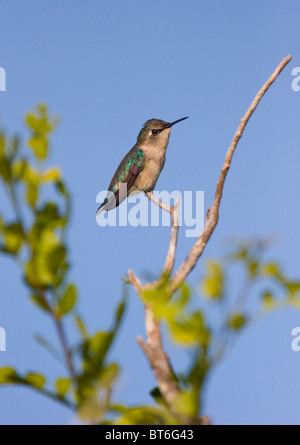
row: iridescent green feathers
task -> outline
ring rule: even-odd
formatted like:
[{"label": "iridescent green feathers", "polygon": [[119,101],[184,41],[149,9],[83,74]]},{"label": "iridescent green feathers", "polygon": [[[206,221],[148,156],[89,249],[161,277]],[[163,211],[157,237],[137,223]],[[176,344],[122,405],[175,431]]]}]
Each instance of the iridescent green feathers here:
[{"label": "iridescent green feathers", "polygon": [[[96,214],[98,214],[103,210],[110,210],[118,206],[130,193],[133,186],[137,177],[141,171],[143,167],[145,155],[143,150],[138,148],[137,146],[134,146],[127,154],[123,159],[119,165],[109,185],[108,192],[107,196],[104,201],[98,209]],[[120,184],[126,184],[126,189],[120,193]]]},{"label": "iridescent green feathers", "polygon": [[130,175],[134,172],[142,167],[145,155],[143,150],[138,148],[139,147],[134,146],[127,154],[123,159],[119,165],[110,183],[109,187],[109,191],[113,191],[118,183],[122,182],[126,182],[127,184],[130,179]]}]

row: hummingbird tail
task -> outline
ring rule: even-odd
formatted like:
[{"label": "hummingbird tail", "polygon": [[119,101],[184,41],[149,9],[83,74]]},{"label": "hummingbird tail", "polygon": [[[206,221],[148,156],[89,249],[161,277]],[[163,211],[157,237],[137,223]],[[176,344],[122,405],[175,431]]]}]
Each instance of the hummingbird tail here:
[{"label": "hummingbird tail", "polygon": [[105,198],[104,202],[100,205],[96,212],[96,216],[97,216],[104,210],[105,210],[104,206],[107,204],[108,200],[109,199]]},{"label": "hummingbird tail", "polygon": [[120,201],[119,189],[115,193],[113,192],[109,192],[107,196],[103,202],[99,207],[96,213],[96,216],[100,214],[103,210],[108,211],[113,209],[119,206],[120,202],[121,202],[127,197],[127,193],[126,193],[120,196],[123,196],[122,201]]}]

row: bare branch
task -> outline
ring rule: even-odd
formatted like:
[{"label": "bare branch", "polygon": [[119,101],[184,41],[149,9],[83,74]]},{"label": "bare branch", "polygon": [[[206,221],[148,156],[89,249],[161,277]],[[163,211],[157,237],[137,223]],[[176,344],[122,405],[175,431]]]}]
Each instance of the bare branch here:
[{"label": "bare branch", "polygon": [[150,200],[164,210],[171,214],[172,213],[172,209],[173,207],[168,205],[161,200],[155,197],[153,193],[151,192],[147,192],[145,193],[149,200]]},{"label": "bare branch", "polygon": [[[163,271],[161,278],[169,277],[172,273],[175,261],[177,244],[178,236],[178,227],[179,229],[178,215],[179,201],[177,198],[174,206],[170,206],[166,204],[161,200],[155,197],[152,192],[147,192],[146,195],[149,199],[161,208],[171,214],[171,230],[169,246],[168,252],[165,263]],[[160,279],[150,284],[149,287],[153,288],[158,285],[162,281]]]},{"label": "bare branch", "polygon": [[140,281],[133,272],[132,270],[128,270],[129,279],[128,279],[129,281],[133,286],[138,294],[141,296],[143,289],[142,285]]},{"label": "bare branch", "polygon": [[177,405],[178,397],[180,393],[180,389],[176,375],[173,370],[168,357],[166,353],[164,352],[161,337],[160,321],[156,319],[150,306],[145,305],[145,323],[147,340],[146,345],[140,336],[137,339],[138,342],[145,354],[153,371],[161,393],[171,412],[175,416],[184,424],[189,425],[206,423],[206,417],[203,422],[203,418],[196,419],[183,416]]},{"label": "bare branch", "polygon": [[157,381],[161,392],[167,403],[171,408],[174,403],[175,399],[179,392],[178,382],[173,371],[168,358],[163,349],[159,322],[155,317],[150,307],[146,305],[145,310],[145,324],[147,341],[146,345],[140,336],[137,340],[148,359]]},{"label": "bare branch", "polygon": [[234,152],[238,143],[249,120],[256,108],[258,104],[266,92],[292,58],[292,56],[290,55],[284,58],[274,72],[260,90],[255,97],[245,115],[242,119],[227,152],[222,170],[218,180],[213,204],[207,215],[204,229],[188,255],[179,268],[172,279],[170,285],[170,293],[173,294],[185,280],[187,276],[195,266],[199,258],[203,252],[218,222],[219,216],[219,209],[226,177],[231,164]]},{"label": "bare branch", "polygon": [[168,253],[166,258],[165,265],[163,271],[163,276],[170,276],[173,270],[174,265],[175,261],[177,244],[178,236],[178,227],[179,229],[178,220],[178,215],[179,201],[180,200],[176,199],[175,205],[172,209],[171,214],[172,222],[169,247]]}]

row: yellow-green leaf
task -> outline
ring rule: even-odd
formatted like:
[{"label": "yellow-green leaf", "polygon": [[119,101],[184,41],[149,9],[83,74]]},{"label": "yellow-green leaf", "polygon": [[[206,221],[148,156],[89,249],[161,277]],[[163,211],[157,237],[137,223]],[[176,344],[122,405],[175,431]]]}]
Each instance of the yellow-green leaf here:
[{"label": "yellow-green leaf", "polygon": [[41,177],[41,180],[44,182],[55,182],[60,180],[61,176],[61,171],[57,168],[53,168],[50,168],[43,173]]},{"label": "yellow-green leaf", "polygon": [[40,289],[46,288],[52,284],[53,284],[53,277],[51,273],[47,267],[45,259],[42,255],[36,255],[28,261],[25,266],[25,278],[27,283],[31,286],[35,288],[42,288]]},{"label": "yellow-green leaf", "polygon": [[178,394],[178,395],[175,400],[174,406],[175,406],[176,411],[180,413],[182,415],[192,418],[197,416],[198,406],[197,400],[194,395],[191,391],[183,391]]},{"label": "yellow-green leaf", "polygon": [[77,327],[83,338],[87,338],[88,334],[84,323],[82,319],[79,315],[76,315],[75,318],[75,322]]},{"label": "yellow-green leaf", "polygon": [[55,385],[56,390],[59,396],[63,398],[67,393],[69,390],[71,386],[71,380],[68,378],[60,378],[56,380]]},{"label": "yellow-green leaf", "polygon": [[41,296],[36,294],[32,294],[34,295],[31,295],[31,299],[34,303],[35,304],[47,312],[50,312],[50,308],[46,300]]},{"label": "yellow-green leaf", "polygon": [[12,177],[11,165],[9,159],[5,156],[1,157],[0,158],[0,175],[1,175],[4,182],[8,183],[11,181]]},{"label": "yellow-green leaf", "polygon": [[66,255],[66,250],[64,246],[62,245],[57,245],[47,253],[47,266],[48,268],[54,276],[58,274],[58,272],[61,268],[63,266]]},{"label": "yellow-green leaf", "polygon": [[201,284],[201,289],[203,294],[208,298],[213,300],[222,298],[224,291],[224,277],[222,265],[216,261],[209,261],[207,264],[207,276],[203,280]]},{"label": "yellow-green leaf", "polygon": [[37,136],[34,136],[30,138],[29,137],[28,144],[32,149],[35,155],[38,159],[42,160],[46,158],[48,154],[48,142],[46,138],[41,135]]},{"label": "yellow-green leaf", "polygon": [[106,387],[106,388],[110,387],[110,386],[117,377],[119,373],[119,366],[115,363],[113,363],[102,369],[101,373],[99,375],[98,380],[101,387]]},{"label": "yellow-green leaf", "polygon": [[237,331],[241,329],[246,324],[247,320],[246,316],[241,313],[235,313],[230,316],[227,323],[229,328],[235,331]]},{"label": "yellow-green leaf", "polygon": [[28,373],[27,375],[26,373],[25,379],[29,385],[30,385],[38,389],[42,389],[44,386],[46,382],[46,380],[44,376],[40,374],[36,373]]},{"label": "yellow-green leaf", "polygon": [[17,254],[21,248],[24,240],[24,234],[21,225],[17,223],[13,223],[15,224],[11,224],[4,227],[4,242],[5,240],[4,249],[5,251],[13,254]]},{"label": "yellow-green leaf", "polygon": [[272,309],[275,305],[274,297],[273,296],[271,292],[265,291],[262,296],[263,304],[264,308],[270,310],[268,309]]},{"label": "yellow-green leaf", "polygon": [[37,185],[33,184],[29,184],[26,190],[26,199],[27,203],[32,207],[36,207],[35,206],[37,202],[39,193]]},{"label": "yellow-green leaf", "polygon": [[23,179],[25,176],[26,169],[29,168],[25,159],[17,159],[12,165],[12,174],[14,179],[17,180]]},{"label": "yellow-green leaf", "polygon": [[11,367],[3,367],[1,368],[0,369],[0,384],[7,384],[14,383],[18,378],[18,376],[15,370]]},{"label": "yellow-green leaf", "polygon": [[73,284],[70,284],[63,295],[59,300],[58,305],[58,316],[61,316],[66,314],[70,312],[73,308],[76,302],[77,297],[77,293],[76,288]]},{"label": "yellow-green leaf", "polygon": [[264,274],[268,276],[272,276],[278,279],[281,279],[282,277],[282,273],[280,268],[278,264],[276,263],[269,263],[265,265],[263,269]]},{"label": "yellow-green leaf", "polygon": [[0,136],[0,158],[2,158],[5,154],[6,150],[5,149],[5,136],[1,131]]}]

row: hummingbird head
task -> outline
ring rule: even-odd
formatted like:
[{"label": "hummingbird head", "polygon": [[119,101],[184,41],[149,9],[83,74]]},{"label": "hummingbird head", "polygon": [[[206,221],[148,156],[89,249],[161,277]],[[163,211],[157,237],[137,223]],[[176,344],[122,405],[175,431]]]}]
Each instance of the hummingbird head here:
[{"label": "hummingbird head", "polygon": [[158,147],[166,149],[168,143],[171,130],[172,126],[181,121],[187,119],[187,117],[185,117],[170,123],[159,119],[151,119],[146,122],[140,132],[137,139],[137,144],[144,145],[142,146],[148,145],[154,147]]}]

